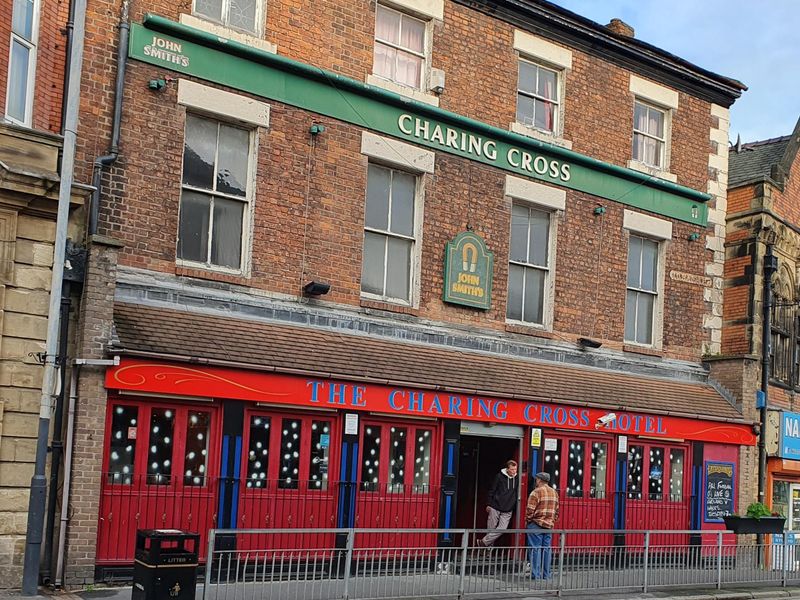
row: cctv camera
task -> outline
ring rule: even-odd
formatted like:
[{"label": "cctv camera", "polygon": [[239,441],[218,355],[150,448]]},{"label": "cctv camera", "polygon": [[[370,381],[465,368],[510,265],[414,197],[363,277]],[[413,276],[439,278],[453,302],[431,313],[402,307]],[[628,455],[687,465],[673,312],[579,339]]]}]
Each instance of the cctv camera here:
[{"label": "cctv camera", "polygon": [[596,428],[606,427],[616,420],[616,414],[612,412],[599,417],[596,424]]}]

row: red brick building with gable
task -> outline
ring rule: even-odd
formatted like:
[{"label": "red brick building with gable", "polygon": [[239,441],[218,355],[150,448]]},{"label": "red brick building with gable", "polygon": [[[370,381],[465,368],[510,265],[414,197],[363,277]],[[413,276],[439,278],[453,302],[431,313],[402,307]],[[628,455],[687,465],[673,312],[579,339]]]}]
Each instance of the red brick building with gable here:
[{"label": "red brick building with gable", "polygon": [[[129,572],[137,527],[195,527],[204,538],[210,527],[479,527],[488,478],[510,457],[520,462],[524,492],[533,473],[547,469],[562,498],[562,528],[720,528],[723,508],[709,506],[702,491],[706,466],[748,467],[740,458],[755,436],[736,399],[710,378],[701,358],[721,351],[726,199],[728,108],[745,87],[637,40],[627,30],[605,27],[546,2],[427,0],[293,2],[270,0],[238,13],[226,2],[146,2],[90,5],[79,155],[82,179],[99,183],[89,230],[89,260],[78,352],[85,358],[120,357],[119,365],[79,373],[65,583],[76,585]],[[123,64],[124,93],[115,115],[114,80]],[[117,65],[112,58],[129,33],[127,57]]]},{"label": "red brick building with gable", "polygon": [[744,409],[754,420],[759,418],[755,399],[758,391],[763,391],[762,374],[766,256],[768,247],[776,259],[774,272],[770,276],[771,294],[769,364],[765,441],[766,456],[764,502],[788,518],[787,527],[793,530],[800,516],[794,509],[792,498],[800,494],[800,465],[795,447],[797,412],[796,394],[800,388],[800,369],[798,363],[798,258],[800,249],[798,200],[800,196],[800,120],[792,133],[778,138],[741,144],[731,150],[725,272],[725,290],[722,355],[713,363],[712,372],[730,389],[743,399]]}]

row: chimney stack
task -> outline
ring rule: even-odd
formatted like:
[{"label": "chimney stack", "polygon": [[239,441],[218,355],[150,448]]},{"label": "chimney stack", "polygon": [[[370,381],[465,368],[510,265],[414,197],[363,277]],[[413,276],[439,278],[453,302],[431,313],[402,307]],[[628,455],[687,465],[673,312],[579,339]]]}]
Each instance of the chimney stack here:
[{"label": "chimney stack", "polygon": [[614,17],[605,27],[612,32],[620,36],[635,38],[635,29],[620,19]]}]

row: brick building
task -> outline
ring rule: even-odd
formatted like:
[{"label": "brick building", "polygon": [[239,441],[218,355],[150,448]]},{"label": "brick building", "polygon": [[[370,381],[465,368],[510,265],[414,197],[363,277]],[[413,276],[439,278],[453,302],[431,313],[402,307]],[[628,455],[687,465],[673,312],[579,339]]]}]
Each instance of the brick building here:
[{"label": "brick building", "polygon": [[[481,526],[486,485],[501,464],[516,457],[526,477],[544,468],[561,494],[564,528],[720,528],[720,513],[735,509],[735,493],[716,506],[702,493],[711,466],[737,487],[741,448],[754,444],[753,428],[733,396],[710,378],[701,358],[721,351],[729,107],[745,87],[638,40],[623,22],[599,25],[549,3],[444,0],[254,1],[251,13],[223,0],[204,3],[183,1],[122,3],[90,3],[81,142],[82,180],[101,184],[89,232],[89,264],[78,345],[83,358],[121,357],[118,366],[81,370],[69,504],[66,581],[71,586],[129,572],[136,527],[190,527],[204,534],[210,527]],[[119,153],[108,168],[92,170],[120,122]],[[124,62],[124,92],[117,122],[113,81]],[[131,21],[127,61],[112,58]]]},{"label": "brick building", "polygon": [[[794,529],[800,522],[800,454],[798,443],[796,394],[800,388],[800,366],[798,350],[798,268],[800,264],[800,247],[798,201],[800,197],[800,161],[797,156],[800,145],[800,120],[792,133],[783,137],[738,145],[730,154],[730,166],[725,273],[725,293],[722,355],[714,363],[712,372],[743,400],[746,415],[758,420],[755,398],[762,385],[765,257],[769,248],[777,260],[777,269],[770,278],[773,299],[770,314],[769,383],[767,393],[768,418],[765,439],[768,458],[764,502],[789,518],[789,528]],[[756,481],[753,479],[749,497],[756,498]]]},{"label": "brick building", "polygon": [[[68,19],[67,4],[30,1],[3,2],[0,8],[0,37],[5,52],[0,58],[0,462],[0,587],[17,587],[21,581],[29,492],[37,438],[42,379],[42,370],[34,355],[44,351],[51,280],[56,211],[59,192],[59,158],[61,146],[62,99],[64,87],[65,39],[62,31]],[[86,186],[74,186],[72,237],[81,236],[81,206],[87,194]]]}]

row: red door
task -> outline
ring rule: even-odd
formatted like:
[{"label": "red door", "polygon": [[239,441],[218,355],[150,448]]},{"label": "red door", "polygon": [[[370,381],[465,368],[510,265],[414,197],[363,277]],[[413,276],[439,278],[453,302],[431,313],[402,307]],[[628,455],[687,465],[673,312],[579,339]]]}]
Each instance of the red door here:
[{"label": "red door", "polygon": [[[552,435],[545,441],[544,462],[544,471],[550,474],[552,486],[559,492],[560,514],[555,529],[613,529],[613,494],[610,489],[613,473],[612,443],[609,438],[576,434]],[[566,545],[598,549],[610,547],[612,539],[611,534],[574,534],[566,536]]]},{"label": "red door", "polygon": [[[250,410],[246,412],[241,474],[240,497],[238,519],[239,528],[264,529],[335,528],[338,472],[338,422],[335,415],[301,415],[261,410]],[[331,548],[333,543],[333,535],[288,535],[270,534],[269,539],[259,536],[241,536],[239,548]]]},{"label": "red door", "polygon": [[[438,430],[436,423],[391,422],[364,419],[361,430],[361,446],[356,505],[355,526],[359,528],[378,528],[390,530],[409,528],[429,529],[438,527],[439,485],[434,485],[439,479],[437,453],[439,449]],[[388,532],[380,535],[360,536],[356,543],[361,547],[396,548],[436,546],[436,535],[398,534]]]},{"label": "red door", "polygon": [[[689,480],[690,472],[688,446],[638,441],[629,444],[627,458],[626,530],[687,530],[690,525],[690,494],[686,491],[691,489]],[[688,542],[687,536],[659,535],[650,540],[652,544],[684,544]],[[640,538],[635,539],[628,542],[638,543]]]},{"label": "red door", "polygon": [[173,528],[196,532],[201,535],[200,552],[205,557],[207,531],[214,526],[218,485],[217,408],[209,405],[154,404],[132,401],[111,400],[107,417],[104,467],[98,533],[97,562],[103,564],[133,562],[136,529]]}]

